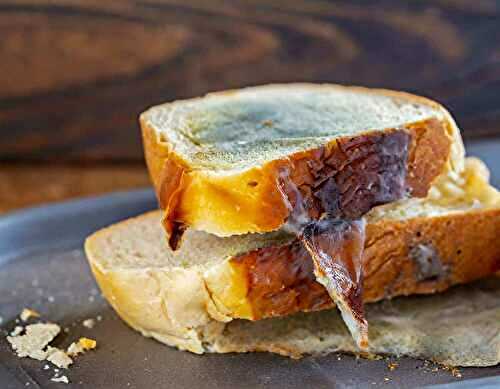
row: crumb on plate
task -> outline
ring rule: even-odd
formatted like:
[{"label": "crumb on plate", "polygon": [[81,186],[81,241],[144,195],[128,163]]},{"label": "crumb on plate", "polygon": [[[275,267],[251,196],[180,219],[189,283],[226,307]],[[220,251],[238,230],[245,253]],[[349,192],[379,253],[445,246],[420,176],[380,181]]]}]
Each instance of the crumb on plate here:
[{"label": "crumb on plate", "polygon": [[24,308],[21,313],[20,316],[21,320],[24,322],[28,321],[28,319],[32,318],[36,318],[40,317],[40,314],[36,311],[28,308]]}]

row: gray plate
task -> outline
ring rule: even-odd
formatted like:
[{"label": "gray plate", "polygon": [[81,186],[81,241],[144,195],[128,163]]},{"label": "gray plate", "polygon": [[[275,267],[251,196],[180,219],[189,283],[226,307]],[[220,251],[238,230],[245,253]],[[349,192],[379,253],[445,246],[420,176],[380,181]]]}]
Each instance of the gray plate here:
[{"label": "gray plate", "polygon": [[[56,337],[55,345],[65,347],[81,336],[93,337],[98,343],[98,350],[80,356],[66,374],[75,388],[253,388],[266,386],[275,388],[336,387],[419,387],[438,384],[444,388],[500,388],[500,367],[459,369],[464,377],[460,379],[441,369],[435,371],[422,361],[405,358],[398,359],[399,367],[392,372],[387,369],[388,360],[368,361],[345,355],[331,355],[319,358],[310,357],[297,361],[275,355],[259,353],[198,356],[166,347],[131,330],[121,321],[100,296],[88,268],[81,248],[84,237],[99,228],[130,216],[139,214],[157,206],[150,190],[122,193],[31,209],[7,215],[0,219],[0,315],[3,319],[2,329],[5,333],[13,329],[17,315],[25,307],[36,309],[45,319],[56,322],[69,329]],[[0,388],[56,388],[64,385],[49,381],[54,375],[53,368],[43,370],[44,362],[16,358],[2,335],[0,341]],[[469,152],[484,158],[495,173],[492,180],[498,187],[500,179],[499,142],[470,144]],[[82,326],[83,319],[103,317],[92,330]]]}]

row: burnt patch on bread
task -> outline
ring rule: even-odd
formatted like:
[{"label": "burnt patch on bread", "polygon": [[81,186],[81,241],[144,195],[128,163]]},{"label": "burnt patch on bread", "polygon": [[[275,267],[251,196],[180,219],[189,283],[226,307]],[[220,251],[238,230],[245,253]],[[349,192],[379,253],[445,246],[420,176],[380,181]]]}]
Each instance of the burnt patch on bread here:
[{"label": "burnt patch on bread", "polygon": [[171,232],[169,238],[168,236],[168,241],[169,247],[173,250],[177,250],[177,248],[181,246],[180,245],[183,236],[187,228],[185,224],[177,222],[173,221],[175,222],[171,222]]},{"label": "burnt patch on bread", "polygon": [[388,131],[380,134],[368,134],[352,138],[339,139],[332,147],[318,149],[314,159],[300,159],[283,168],[279,175],[278,183],[290,206],[290,215],[287,221],[290,224],[301,225],[310,220],[318,220],[326,217],[352,220],[360,218],[373,207],[403,198],[409,189],[406,183],[408,150],[412,137],[405,129]]},{"label": "burnt patch on bread", "polygon": [[364,316],[362,289],[362,259],[365,235],[365,223],[360,218],[375,206],[401,199],[406,195],[408,189],[406,184],[407,162],[411,136],[405,129],[399,129],[376,134],[368,134],[351,138],[340,138],[333,146],[316,150],[315,159],[298,159],[283,167],[279,175],[278,184],[290,211],[286,226],[300,240],[311,256],[317,281],[324,285],[333,300],[339,308],[343,318],[360,348],[366,348],[368,344],[368,324]]},{"label": "burnt patch on bread", "polygon": [[413,261],[415,277],[418,282],[431,281],[438,281],[447,275],[447,268],[442,262],[437,251],[432,244],[425,244],[419,243],[411,248],[409,251],[409,258]]}]

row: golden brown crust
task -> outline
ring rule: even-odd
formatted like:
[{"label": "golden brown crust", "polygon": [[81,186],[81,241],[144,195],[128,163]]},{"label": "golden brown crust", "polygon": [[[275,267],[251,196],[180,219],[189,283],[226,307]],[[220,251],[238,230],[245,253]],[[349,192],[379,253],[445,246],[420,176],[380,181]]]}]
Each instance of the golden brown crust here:
[{"label": "golden brown crust", "polygon": [[450,123],[441,122],[436,119],[432,119],[425,122],[415,124],[410,127],[412,132],[412,143],[408,157],[408,167],[407,186],[412,189],[411,195],[415,197],[425,197],[432,182],[442,173],[444,165],[450,156],[450,138],[446,135],[449,131],[448,127]]},{"label": "golden brown crust", "polygon": [[163,224],[168,238],[170,247],[175,249],[180,242],[184,229],[183,223],[178,221],[179,217],[176,214],[176,210],[179,203],[184,182],[185,173],[187,169],[182,161],[178,158],[176,154],[170,151],[166,145],[159,142],[153,130],[147,126],[143,126],[143,140],[147,166],[155,188],[160,208],[164,211],[166,216],[163,220]]},{"label": "golden brown crust", "polygon": [[[405,221],[385,220],[368,224],[364,256],[364,302],[372,302],[401,295],[424,294],[442,291],[455,284],[464,283],[492,274],[500,269],[500,246],[496,240],[500,227],[500,209],[491,209],[451,214],[429,218],[421,217]],[[333,303],[325,289],[315,281],[312,262],[307,252],[298,241],[283,246],[263,248],[232,258],[230,264],[246,286],[246,303],[243,318],[255,320],[268,317],[285,315],[300,311],[311,311],[331,308]]]},{"label": "golden brown crust", "polygon": [[[348,137],[338,139],[320,148],[298,152],[285,159],[275,160],[258,167],[228,175],[217,175],[197,170],[190,170],[187,166],[175,153],[170,151],[168,144],[159,140],[156,133],[145,123],[141,121],[147,164],[160,201],[161,206],[165,213],[165,224],[167,233],[172,234],[175,222],[222,236],[252,232],[268,232],[280,228],[288,218],[291,212],[288,197],[284,195],[278,179],[284,169],[288,171],[290,178],[296,186],[305,188],[319,178],[311,176],[312,166],[324,163],[327,158],[342,160],[344,152],[340,146],[352,139]],[[433,180],[443,171],[450,154],[451,138],[447,127],[449,123],[435,119],[419,122],[402,129],[386,129],[361,135],[354,138],[363,138],[368,142],[384,134],[394,134],[401,131],[408,133],[411,138],[408,152],[406,186],[413,196],[421,197],[425,196]]]}]

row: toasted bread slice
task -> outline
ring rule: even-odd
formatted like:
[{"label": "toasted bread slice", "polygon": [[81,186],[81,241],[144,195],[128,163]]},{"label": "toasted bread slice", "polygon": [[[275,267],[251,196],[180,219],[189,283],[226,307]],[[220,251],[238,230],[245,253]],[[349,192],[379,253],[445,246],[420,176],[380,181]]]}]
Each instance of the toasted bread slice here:
[{"label": "toasted bread slice", "polygon": [[[153,107],[140,116],[147,165],[165,216],[164,222],[171,246],[175,248],[182,231],[189,227],[221,236],[275,231],[286,223],[298,200],[296,194],[300,193],[309,217],[318,218],[327,208],[321,198],[328,197],[328,202],[337,202],[341,216],[358,217],[376,205],[396,200],[403,196],[424,197],[436,177],[447,171],[460,172],[463,167],[463,147],[457,127],[448,112],[435,102],[409,94],[391,91],[332,85],[290,84],[263,86],[210,94],[201,98],[180,101]],[[335,188],[336,195],[323,196],[321,192],[325,186]],[[379,182],[385,171],[388,177]]]},{"label": "toasted bread slice", "polygon": [[[85,247],[90,264],[103,293],[122,318],[133,327],[164,342],[195,352],[204,352],[200,331],[237,318],[254,320],[304,311],[322,310],[334,306],[327,292],[315,279],[310,258],[295,237],[281,231],[221,238],[204,232],[189,230],[182,247],[176,252],[169,249],[163,237],[160,212],[152,212],[99,231],[88,238]],[[442,291],[454,284],[465,283],[494,273],[500,269],[500,246],[497,241],[500,228],[500,194],[488,184],[488,173],[482,162],[469,158],[463,174],[433,187],[428,198],[405,200],[373,209],[367,216],[367,237],[363,260],[364,274],[364,302],[371,302],[400,295],[423,294]]]}]

